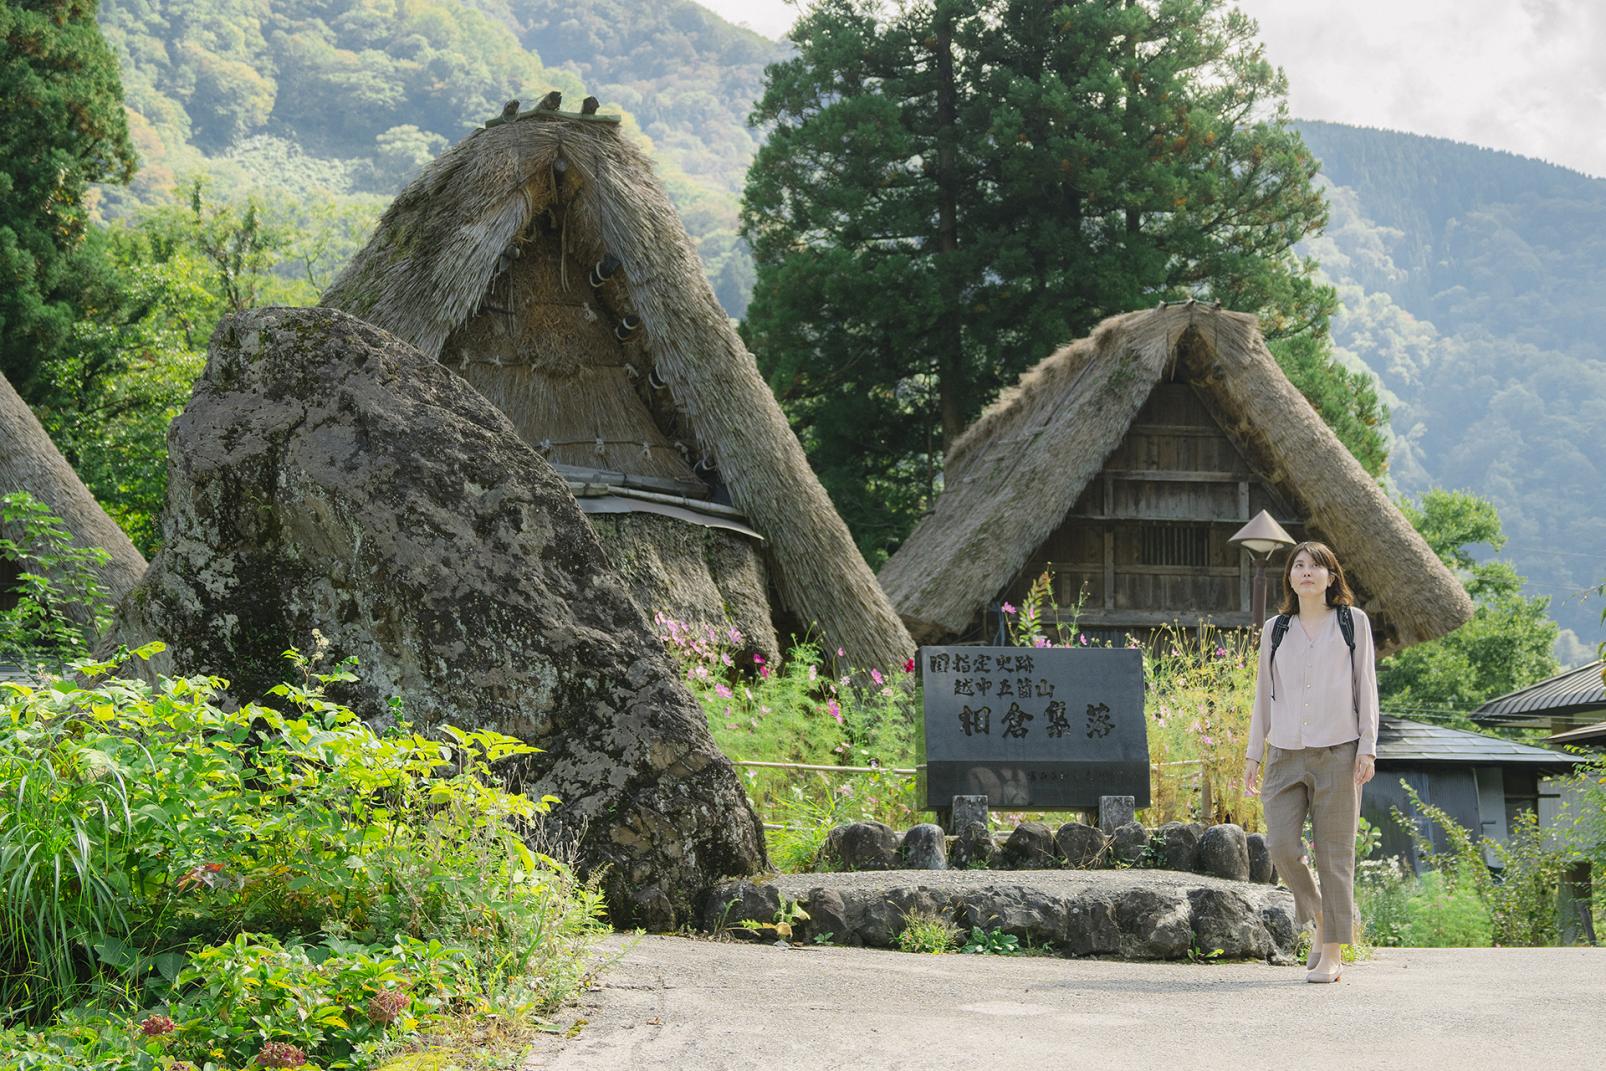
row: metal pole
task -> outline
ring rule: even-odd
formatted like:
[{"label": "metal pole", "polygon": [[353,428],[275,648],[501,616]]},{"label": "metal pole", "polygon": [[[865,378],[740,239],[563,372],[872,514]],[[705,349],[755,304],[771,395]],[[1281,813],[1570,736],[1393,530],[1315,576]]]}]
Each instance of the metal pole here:
[{"label": "metal pole", "polygon": [[1251,627],[1258,629],[1266,618],[1266,593],[1265,558],[1258,554],[1252,554],[1254,569],[1252,592],[1252,616]]}]

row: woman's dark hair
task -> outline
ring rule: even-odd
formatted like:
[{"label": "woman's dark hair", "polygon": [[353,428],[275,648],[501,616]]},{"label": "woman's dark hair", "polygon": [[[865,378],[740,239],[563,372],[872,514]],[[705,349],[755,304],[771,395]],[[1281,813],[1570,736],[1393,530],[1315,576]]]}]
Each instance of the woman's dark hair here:
[{"label": "woman's dark hair", "polygon": [[1354,605],[1354,595],[1347,582],[1342,567],[1333,551],[1324,543],[1317,541],[1304,541],[1291,548],[1287,555],[1282,576],[1282,599],[1279,612],[1285,614],[1298,613],[1299,600],[1291,582],[1291,570],[1296,559],[1301,552],[1307,552],[1318,565],[1325,566],[1331,574],[1325,594],[1326,606]]}]

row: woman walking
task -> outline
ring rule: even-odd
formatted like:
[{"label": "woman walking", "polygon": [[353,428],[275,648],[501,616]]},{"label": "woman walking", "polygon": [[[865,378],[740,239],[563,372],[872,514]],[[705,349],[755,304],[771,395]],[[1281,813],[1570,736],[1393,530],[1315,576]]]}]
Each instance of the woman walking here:
[{"label": "woman walking", "polygon": [[[1324,543],[1309,541],[1294,546],[1284,568],[1280,614],[1263,624],[1256,691],[1244,771],[1245,794],[1262,798],[1269,854],[1295,898],[1296,926],[1313,925],[1307,982],[1337,982],[1342,972],[1342,944],[1353,943],[1355,846],[1362,786],[1374,776],[1379,711],[1371,630],[1365,614],[1356,607],[1338,559]],[[1319,891],[1303,858],[1302,830],[1308,813],[1313,827],[1313,853],[1320,879]]]}]

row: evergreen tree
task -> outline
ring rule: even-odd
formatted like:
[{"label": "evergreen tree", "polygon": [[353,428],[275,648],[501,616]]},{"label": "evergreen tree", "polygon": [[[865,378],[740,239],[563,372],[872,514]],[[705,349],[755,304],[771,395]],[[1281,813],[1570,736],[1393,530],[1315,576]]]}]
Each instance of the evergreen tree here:
[{"label": "evergreen tree", "polygon": [[84,248],[89,215],[85,204],[89,184],[103,180],[127,182],[136,166],[125,123],[117,65],[96,24],[96,0],[0,0],[0,370],[27,401],[39,401],[50,388],[44,365],[60,356],[75,321],[116,290],[97,252]]},{"label": "evergreen tree", "polygon": [[745,329],[827,488],[873,562],[898,543],[939,489],[941,453],[1005,382],[1105,316],[1191,294],[1260,314],[1269,338],[1302,341],[1274,348],[1299,374],[1293,378],[1372,472],[1385,460],[1378,397],[1332,363],[1325,336],[1335,297],[1290,250],[1325,223],[1326,209],[1312,181],[1317,165],[1285,121],[1285,79],[1263,59],[1252,22],[1220,0],[1091,0],[1056,4],[1033,0],[910,0],[885,15],[876,0],[824,0],[793,28],[796,57],[771,67],[753,120],[770,132],[749,173],[742,220],[759,268]]}]

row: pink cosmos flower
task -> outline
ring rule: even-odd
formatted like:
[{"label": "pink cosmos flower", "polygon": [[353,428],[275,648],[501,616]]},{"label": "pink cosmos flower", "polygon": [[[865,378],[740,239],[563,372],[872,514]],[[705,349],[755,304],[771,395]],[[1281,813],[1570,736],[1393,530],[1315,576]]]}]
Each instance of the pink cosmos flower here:
[{"label": "pink cosmos flower", "polygon": [[811,664],[808,669],[808,679],[811,683],[816,680],[818,676],[818,666]]},{"label": "pink cosmos flower", "polygon": [[1084,632],[1083,634],[1079,634],[1079,642],[1081,646],[1088,646],[1088,640]]},{"label": "pink cosmos flower", "polygon": [[1034,648],[1046,648],[1051,646],[1050,642],[1044,637],[1037,637],[1033,644]]},{"label": "pink cosmos flower", "polygon": [[766,661],[764,657],[758,653],[754,653],[752,657],[755,664],[763,665]]},{"label": "pink cosmos flower", "polygon": [[845,649],[840,646],[836,649],[836,653],[838,657],[845,657]]},{"label": "pink cosmos flower", "polygon": [[879,686],[883,684],[883,677],[879,670],[873,667],[870,671],[870,675],[875,685]]},{"label": "pink cosmos flower", "polygon": [[843,723],[840,707],[835,697],[827,700],[827,710],[839,723]]},{"label": "pink cosmos flower", "polygon": [[732,698],[733,694],[730,688],[721,683],[715,685],[715,692],[722,698]]},{"label": "pink cosmos flower", "polygon": [[1007,601],[1002,603],[1001,610],[1007,615],[1012,615],[1017,612],[1017,608]]},{"label": "pink cosmos flower", "polygon": [[915,659],[911,657],[911,658],[905,660],[903,668],[905,673],[912,673],[915,669]]}]

